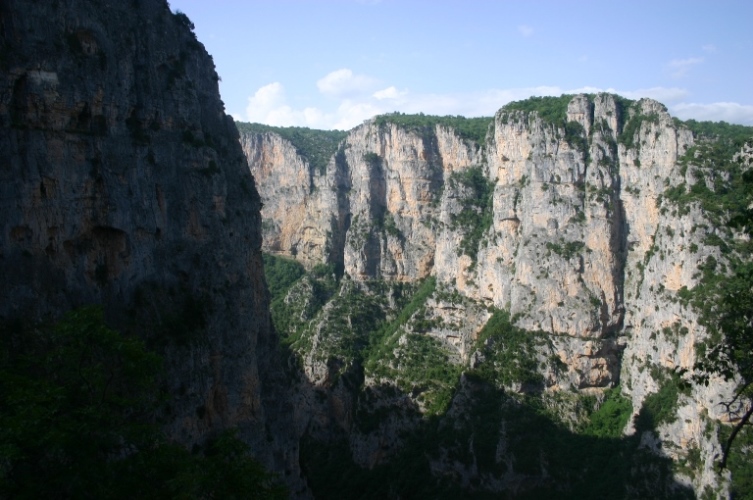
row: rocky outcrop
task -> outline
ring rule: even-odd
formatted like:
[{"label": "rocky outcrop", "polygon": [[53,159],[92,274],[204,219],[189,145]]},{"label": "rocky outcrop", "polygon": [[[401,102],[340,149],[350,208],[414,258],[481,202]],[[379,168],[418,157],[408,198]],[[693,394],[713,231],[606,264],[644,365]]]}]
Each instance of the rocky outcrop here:
[{"label": "rocky outcrop", "polygon": [[269,186],[263,195],[264,205],[262,216],[270,222],[265,229],[264,250],[293,257],[307,264],[328,260],[342,263],[344,272],[359,279],[379,277],[390,280],[413,281],[433,273],[436,231],[430,226],[440,215],[439,205],[445,178],[481,161],[479,148],[460,138],[452,129],[439,125],[425,135],[392,124],[380,125],[368,123],[354,129],[331,160],[325,172],[318,172],[297,154],[294,147],[275,134],[242,134],[241,139],[253,173],[262,186]]},{"label": "rocky outcrop", "polygon": [[293,145],[276,134],[244,133],[241,137],[241,145],[256,178],[269,187],[263,214],[263,229],[265,250],[274,253],[283,253],[291,255],[308,264],[325,261],[328,256],[325,251],[327,240],[327,217],[316,207],[319,200],[314,191],[313,172],[306,161],[300,157]]},{"label": "rocky outcrop", "polygon": [[285,391],[279,381],[262,264],[260,201],[232,120],[224,113],[213,63],[191,30],[192,25],[184,14],[172,14],[164,0],[144,0],[104,5],[89,1],[40,2],[9,0],[0,5],[0,137],[2,214],[0,218],[0,317],[3,321],[35,321],[59,318],[64,311],[86,304],[103,304],[110,324],[121,330],[134,331],[162,350],[167,370],[166,389],[171,396],[166,431],[180,442],[190,446],[223,429],[236,428],[264,462],[300,487],[296,442],[287,430]]},{"label": "rocky outcrop", "polygon": [[[426,316],[437,321],[427,334],[454,348],[464,363],[476,363],[472,346],[486,316],[479,320],[478,304],[508,310],[519,327],[547,334],[549,341],[539,348],[540,362],[557,358],[565,369],[543,369],[548,390],[605,388],[619,384],[637,413],[646,397],[660,390],[662,375],[678,368],[693,369],[696,343],[707,337],[694,312],[677,299],[677,292],[698,282],[697,268],[710,256],[719,257],[719,248],[706,244],[706,237],[715,231],[698,207],[679,213],[660,197],[667,187],[695,181],[678,162],[694,141],[691,132],[672,119],[662,104],[647,98],[633,103],[606,93],[593,96],[579,95],[566,102],[565,120],[554,120],[514,105],[496,113],[484,145],[463,139],[457,131],[445,126],[403,127],[382,119],[368,121],[350,132],[324,173],[316,173],[292,153],[275,164],[275,175],[292,185],[260,182],[265,215],[278,223],[265,246],[281,254],[299,258],[297,248],[306,247],[306,231],[317,234],[303,260],[338,263],[344,275],[356,281],[414,282],[435,275],[439,286],[458,292],[476,305],[465,309],[434,297],[427,304]],[[696,386],[679,400],[678,419],[661,427],[660,434],[670,457],[681,460],[689,446],[700,449],[705,464],[692,483],[698,492],[719,482],[712,463],[720,445],[704,423],[724,419],[718,402],[730,396],[733,386],[718,380],[712,389]],[[245,151],[250,158],[270,155],[264,144],[275,144],[272,152],[286,148],[272,134]],[[286,198],[278,196],[281,187],[305,194]],[[323,364],[316,380],[329,378]],[[251,161],[252,172],[262,172],[264,167]]]}]

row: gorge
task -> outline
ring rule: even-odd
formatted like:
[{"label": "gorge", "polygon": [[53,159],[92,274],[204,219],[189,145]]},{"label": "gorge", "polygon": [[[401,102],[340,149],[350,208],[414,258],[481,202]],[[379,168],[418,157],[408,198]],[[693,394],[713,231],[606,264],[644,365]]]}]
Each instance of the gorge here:
[{"label": "gorge", "polygon": [[[708,385],[686,383],[698,360],[697,352],[712,339],[687,296],[704,285],[704,268],[711,262],[728,262],[731,245],[746,238],[727,229],[698,196],[682,193],[720,190],[719,177],[731,185],[734,172],[707,162],[705,149],[716,140],[698,133],[698,125],[673,119],[662,104],[648,99],[632,101],[611,94],[532,98],[507,105],[489,120],[384,114],[352,130],[337,144],[335,133],[319,132],[325,155],[309,146],[316,131],[239,124],[242,145],[263,197],[263,247],[269,254],[298,261],[311,272],[273,295],[273,316],[284,342],[290,345],[308,380],[328,401],[315,415],[337,407],[334,428],[342,428],[350,459],[360,467],[389,469],[391,456],[400,463],[413,433],[438,433],[425,464],[435,479],[451,477],[469,490],[528,494],[525,490],[567,492],[557,481],[577,474],[588,462],[557,469],[563,457],[543,442],[518,444],[505,428],[518,419],[506,405],[520,405],[557,423],[564,431],[587,434],[599,408],[621,405],[626,412],[612,437],[631,436],[641,443],[613,445],[652,451],[672,460],[676,475],[662,494],[682,496],[673,481],[712,496],[727,495],[713,464],[722,452],[713,427],[731,418],[721,402],[732,400],[736,384],[717,375]],[[657,496],[656,483],[641,492],[628,474],[620,479],[629,497]],[[537,447],[541,456],[521,471],[520,456],[528,446]],[[571,493],[575,499],[595,493],[599,486],[592,481]],[[476,436],[492,441],[493,456],[484,456]],[[477,405],[495,409],[475,423]],[[416,422],[429,416],[438,420],[429,431]],[[750,150],[733,151],[742,166]],[[615,477],[610,475],[603,496],[613,492]],[[465,447],[463,459],[449,457]],[[283,264],[268,257],[277,271]],[[333,430],[317,446],[332,440]]]},{"label": "gorge", "polygon": [[[2,154],[0,272],[3,408],[25,408],[10,396],[15,374],[8,372],[35,331],[89,305],[100,306],[105,323],[125,339],[138,339],[162,358],[158,379],[163,401],[144,419],[157,424],[164,439],[198,455],[212,456],[212,444],[228,430],[297,498],[605,498],[743,498],[749,492],[751,435],[744,429],[728,471],[715,467],[739,407],[726,408],[743,379],[712,372],[706,384],[694,378],[700,361],[721,339],[701,305],[717,282],[750,261],[750,238],[727,224],[733,202],[749,207],[750,191],[741,179],[750,164],[752,127],[674,120],[660,102],[601,93],[512,101],[489,118],[380,115],[345,133],[233,123],[220,100],[213,61],[191,30],[191,21],[161,0],[138,0],[101,7],[96,2],[9,0],[0,5],[0,150]],[[65,416],[50,410],[35,424],[27,413],[2,410],[0,495],[20,494],[14,478],[28,472],[14,426],[35,431]],[[139,451],[126,443],[106,459],[121,462]],[[62,478],[59,495],[74,498],[76,490]]]}]

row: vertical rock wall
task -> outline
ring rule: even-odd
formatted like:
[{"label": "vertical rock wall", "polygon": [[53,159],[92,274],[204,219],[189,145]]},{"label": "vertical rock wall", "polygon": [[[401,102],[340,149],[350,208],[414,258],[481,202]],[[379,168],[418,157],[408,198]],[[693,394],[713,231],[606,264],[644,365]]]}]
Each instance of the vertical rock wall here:
[{"label": "vertical rock wall", "polygon": [[138,0],[122,2],[5,0],[0,6],[0,235],[0,320],[38,321],[59,318],[66,310],[87,304],[103,304],[110,323],[118,329],[136,332],[163,352],[168,374],[165,384],[171,397],[167,431],[186,445],[202,441],[214,432],[234,426],[267,464],[292,477],[297,477],[297,446],[284,430],[285,399],[281,387],[275,386],[280,369],[276,362],[262,267],[260,201],[232,120],[224,112],[212,59],[197,40],[185,15],[172,15],[165,0]]},{"label": "vertical rock wall", "polygon": [[[312,177],[317,210],[304,216],[324,239],[317,247],[341,250],[344,273],[356,280],[415,281],[429,275],[436,276],[438,283],[478,302],[510,311],[520,327],[549,334],[550,344],[543,356],[556,357],[568,367],[560,373],[546,375],[551,389],[572,387],[582,389],[609,387],[619,383],[638,413],[645,398],[661,388],[656,373],[669,373],[676,368],[693,368],[696,343],[707,337],[694,312],[677,301],[676,291],[696,284],[697,266],[719,251],[704,241],[715,230],[698,208],[680,214],[659,197],[667,187],[692,182],[677,162],[694,141],[691,132],[673,121],[662,104],[646,98],[630,105],[612,95],[575,96],[567,105],[566,127],[547,121],[535,113],[504,108],[497,113],[485,144],[479,146],[461,139],[455,131],[443,127],[415,130],[370,121],[351,131],[324,175]],[[679,399],[678,419],[659,430],[669,457],[682,458],[688,447],[701,448],[705,467],[693,485],[700,490],[717,482],[712,457],[720,450],[716,437],[707,432],[704,418],[723,419],[719,401],[730,396],[733,386],[715,380],[714,388],[697,387]],[[461,250],[471,228],[456,225],[457,216],[468,207],[469,190],[457,179],[472,168],[480,168],[492,190],[490,227],[483,233],[476,255],[467,255]],[[283,208],[286,203],[262,182],[261,191],[264,202]],[[461,357],[467,360],[473,338],[465,334],[456,346]],[[289,169],[300,164],[280,161],[277,175],[294,178]],[[446,341],[445,331],[428,332]],[[443,315],[439,302],[432,316]],[[275,250],[296,256],[284,246]],[[334,253],[319,252],[323,260]]]}]

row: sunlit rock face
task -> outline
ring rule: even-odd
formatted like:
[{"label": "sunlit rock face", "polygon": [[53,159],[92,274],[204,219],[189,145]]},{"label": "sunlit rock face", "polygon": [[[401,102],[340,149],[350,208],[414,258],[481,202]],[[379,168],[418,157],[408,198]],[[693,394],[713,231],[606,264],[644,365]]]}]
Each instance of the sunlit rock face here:
[{"label": "sunlit rock face", "polygon": [[[415,282],[433,275],[439,284],[483,305],[508,310],[519,327],[548,334],[549,344],[541,349],[542,360],[557,358],[567,367],[555,373],[545,369],[548,390],[606,388],[619,383],[637,411],[646,396],[660,389],[651,369],[693,368],[696,342],[707,337],[694,312],[676,300],[676,291],[696,285],[698,265],[719,250],[704,243],[713,228],[698,209],[680,214],[660,198],[665,188],[693,180],[677,163],[693,142],[692,133],[671,118],[662,104],[646,98],[630,105],[615,95],[575,95],[566,107],[566,128],[536,113],[504,108],[494,116],[483,144],[463,139],[454,129],[440,125],[413,130],[382,120],[370,120],[349,132],[323,172],[313,171],[292,145],[273,133],[241,138],[251,169],[259,180],[263,217],[275,222],[265,227],[265,249],[298,259],[308,265],[330,261],[353,281]],[[475,335],[489,316],[438,300],[427,301],[427,315],[457,326],[432,329],[427,333],[453,346],[464,363],[472,358]],[[720,451],[715,437],[707,435],[698,417],[662,427],[662,439],[681,448],[691,442],[707,458]],[[713,390],[698,387],[680,400],[679,415],[703,414],[714,420],[723,416],[718,401],[732,390],[720,381]],[[479,171],[491,194],[489,203],[478,210],[477,221],[485,221],[473,252],[466,251],[473,224],[457,224],[476,192],[466,180],[474,170]],[[717,481],[710,464],[693,484],[700,489]],[[328,380],[327,366],[309,366],[313,382]]]}]

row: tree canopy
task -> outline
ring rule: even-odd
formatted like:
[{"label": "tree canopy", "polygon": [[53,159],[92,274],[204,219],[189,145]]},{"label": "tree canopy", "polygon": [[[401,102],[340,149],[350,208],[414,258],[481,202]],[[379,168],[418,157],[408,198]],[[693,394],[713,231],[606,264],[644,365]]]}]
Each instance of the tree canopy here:
[{"label": "tree canopy", "polygon": [[386,114],[375,117],[375,122],[377,126],[383,126],[388,123],[393,123],[409,130],[421,131],[429,129],[433,129],[436,125],[442,125],[454,129],[457,134],[462,138],[480,145],[485,143],[488,130],[493,120],[491,117],[486,117],[468,118],[461,116],[455,116],[451,115],[443,116],[426,115],[422,113],[416,114],[408,114],[397,112]]}]

